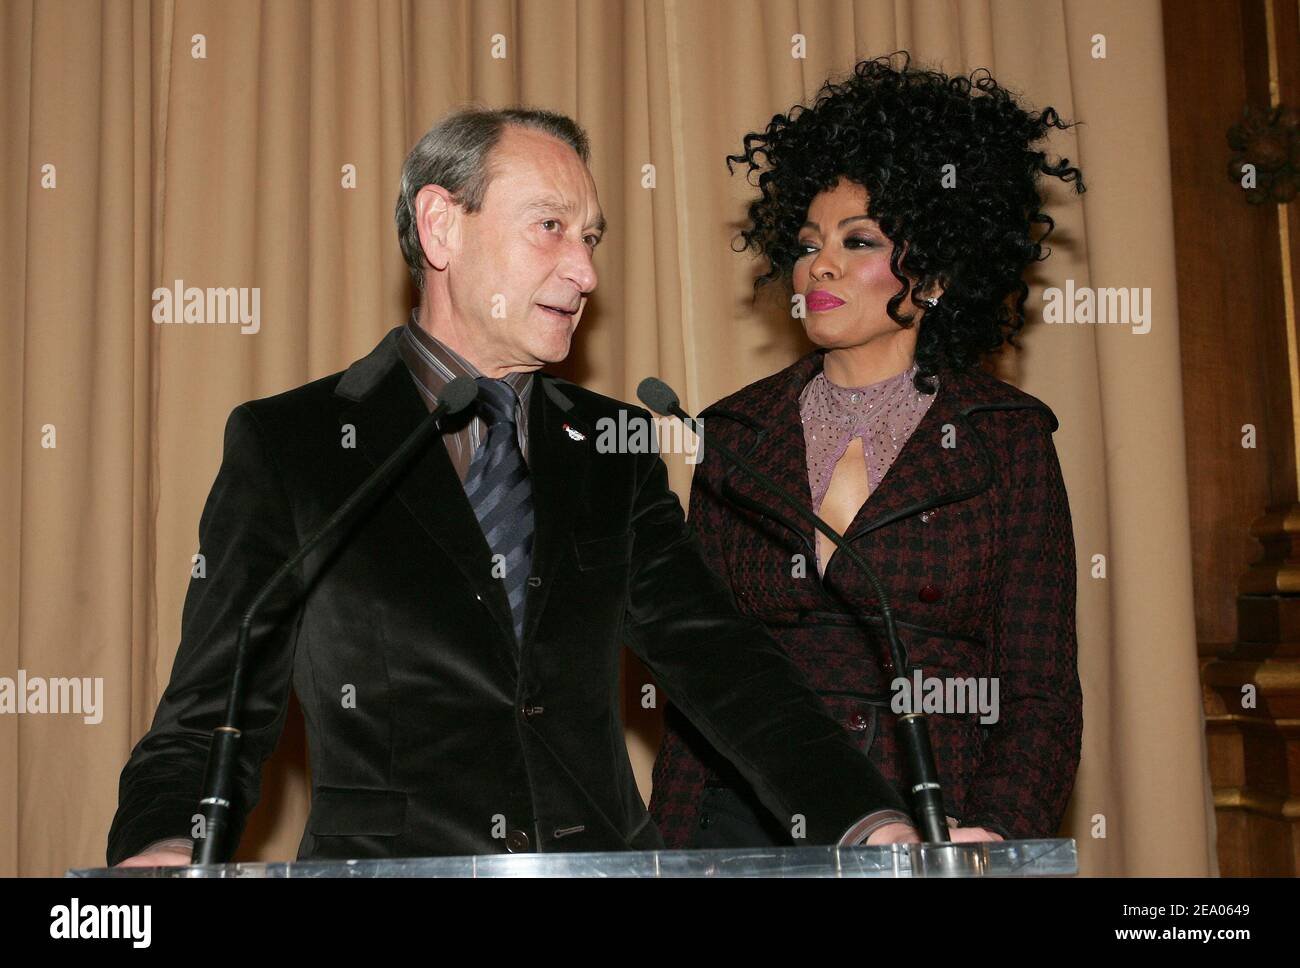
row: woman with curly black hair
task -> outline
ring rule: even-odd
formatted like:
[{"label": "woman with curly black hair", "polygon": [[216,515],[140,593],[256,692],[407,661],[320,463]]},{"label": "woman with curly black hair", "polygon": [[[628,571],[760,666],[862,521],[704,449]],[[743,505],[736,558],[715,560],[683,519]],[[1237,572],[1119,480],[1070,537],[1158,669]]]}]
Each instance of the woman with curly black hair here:
[{"label": "woman with curly black hair", "polygon": [[[767,261],[755,289],[779,280],[816,351],[704,410],[706,436],[742,453],[823,518],[878,570],[896,617],[908,668],[892,668],[878,603],[865,576],[825,538],[706,448],[692,484],[689,517],[713,567],[730,582],[739,606],[776,636],[845,729],[905,796],[908,785],[893,729],[907,689],[921,691],[954,840],[1050,837],[1063,820],[1079,759],[1082,717],[1076,657],[1074,544],[1068,502],[1052,437],[1057,418],[1043,402],[981,371],[979,362],[1022,329],[1028,289],[1021,274],[1043,257],[1053,221],[1041,208],[1040,179],[1047,174],[1084,190],[1080,171],[1037,150],[1052,128],[1069,128],[1052,108],[1032,113],[982,69],[966,77],[915,68],[905,53],[861,62],[843,83],[826,82],[810,107],[800,105],[744,138],[743,152],[727,160],[759,175],[742,242]],[[754,846],[799,843],[799,811],[776,818],[760,805],[747,784],[669,704],[650,809],[672,847]]]}]

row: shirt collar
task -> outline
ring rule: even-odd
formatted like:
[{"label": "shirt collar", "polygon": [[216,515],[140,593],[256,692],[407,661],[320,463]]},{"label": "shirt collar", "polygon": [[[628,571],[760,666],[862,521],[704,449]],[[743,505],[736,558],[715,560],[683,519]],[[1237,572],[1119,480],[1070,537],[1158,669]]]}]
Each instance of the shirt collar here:
[{"label": "shirt collar", "polygon": [[[475,366],[450,347],[427,332],[418,322],[418,308],[412,310],[399,343],[403,355],[416,378],[429,394],[436,397],[443,387],[457,377],[464,376],[474,379],[484,376]],[[509,373],[502,379],[514,389],[523,405],[532,389],[534,371]]]}]

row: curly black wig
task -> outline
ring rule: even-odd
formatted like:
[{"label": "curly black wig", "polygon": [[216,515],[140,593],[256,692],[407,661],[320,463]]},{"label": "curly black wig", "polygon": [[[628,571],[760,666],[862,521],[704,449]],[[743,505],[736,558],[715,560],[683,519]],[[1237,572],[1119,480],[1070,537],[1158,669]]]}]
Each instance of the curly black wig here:
[{"label": "curly black wig", "polygon": [[[1039,174],[1053,175],[1085,192],[1080,170],[1063,159],[1054,164],[1033,147],[1047,136],[1049,128],[1069,129],[1052,107],[1032,114],[982,67],[965,77],[912,67],[907,51],[857,63],[852,75],[841,83],[825,82],[811,106],[797,105],[787,114],[774,116],[764,131],[746,134],[742,153],[726,157],[729,171],[745,163],[747,176],[757,169],[761,195],[748,206],[748,224],[736,240],[766,259],[769,269],[755,280],[755,289],[780,278],[791,284],[794,263],[801,253],[797,238],[813,197],[844,179],[862,185],[869,194],[868,213],[894,245],[890,268],[902,287],[887,303],[887,314],[902,327],[911,326],[916,314],[899,311],[905,297],[915,301],[937,281],[945,289],[937,304],[927,308],[915,351],[917,389],[930,394],[937,389],[932,380],[941,357],[956,369],[965,369],[1006,342],[1014,347],[1029,289],[1021,277],[1030,262],[1048,257],[1043,245],[1055,221],[1042,211]],[[944,174],[955,175],[955,186],[944,187]],[[904,56],[901,67],[892,66],[897,54]],[[1047,227],[1035,240],[1035,224]],[[917,281],[909,294],[909,276]]]}]

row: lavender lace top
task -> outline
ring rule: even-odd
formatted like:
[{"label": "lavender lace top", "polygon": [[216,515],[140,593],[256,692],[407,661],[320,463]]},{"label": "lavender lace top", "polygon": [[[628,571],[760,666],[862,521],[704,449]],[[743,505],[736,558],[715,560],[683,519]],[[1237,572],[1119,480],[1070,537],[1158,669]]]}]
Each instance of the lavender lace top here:
[{"label": "lavender lace top", "polygon": [[[875,492],[897,456],[935,399],[936,394],[923,394],[911,383],[918,367],[914,363],[908,370],[873,384],[861,387],[839,387],[819,372],[800,394],[800,409],[804,432],[813,511],[818,511],[825,496],[835,467],[854,437],[862,437],[870,494]],[[822,567],[819,542],[814,542],[819,572]]]}]

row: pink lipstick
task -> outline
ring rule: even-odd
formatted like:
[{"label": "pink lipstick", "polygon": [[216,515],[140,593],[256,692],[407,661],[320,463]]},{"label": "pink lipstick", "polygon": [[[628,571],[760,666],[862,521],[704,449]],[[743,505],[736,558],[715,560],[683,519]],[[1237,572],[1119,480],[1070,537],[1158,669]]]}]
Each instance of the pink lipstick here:
[{"label": "pink lipstick", "polygon": [[806,304],[809,311],[817,312],[830,310],[845,304],[843,300],[826,291],[818,290],[806,295]]}]

